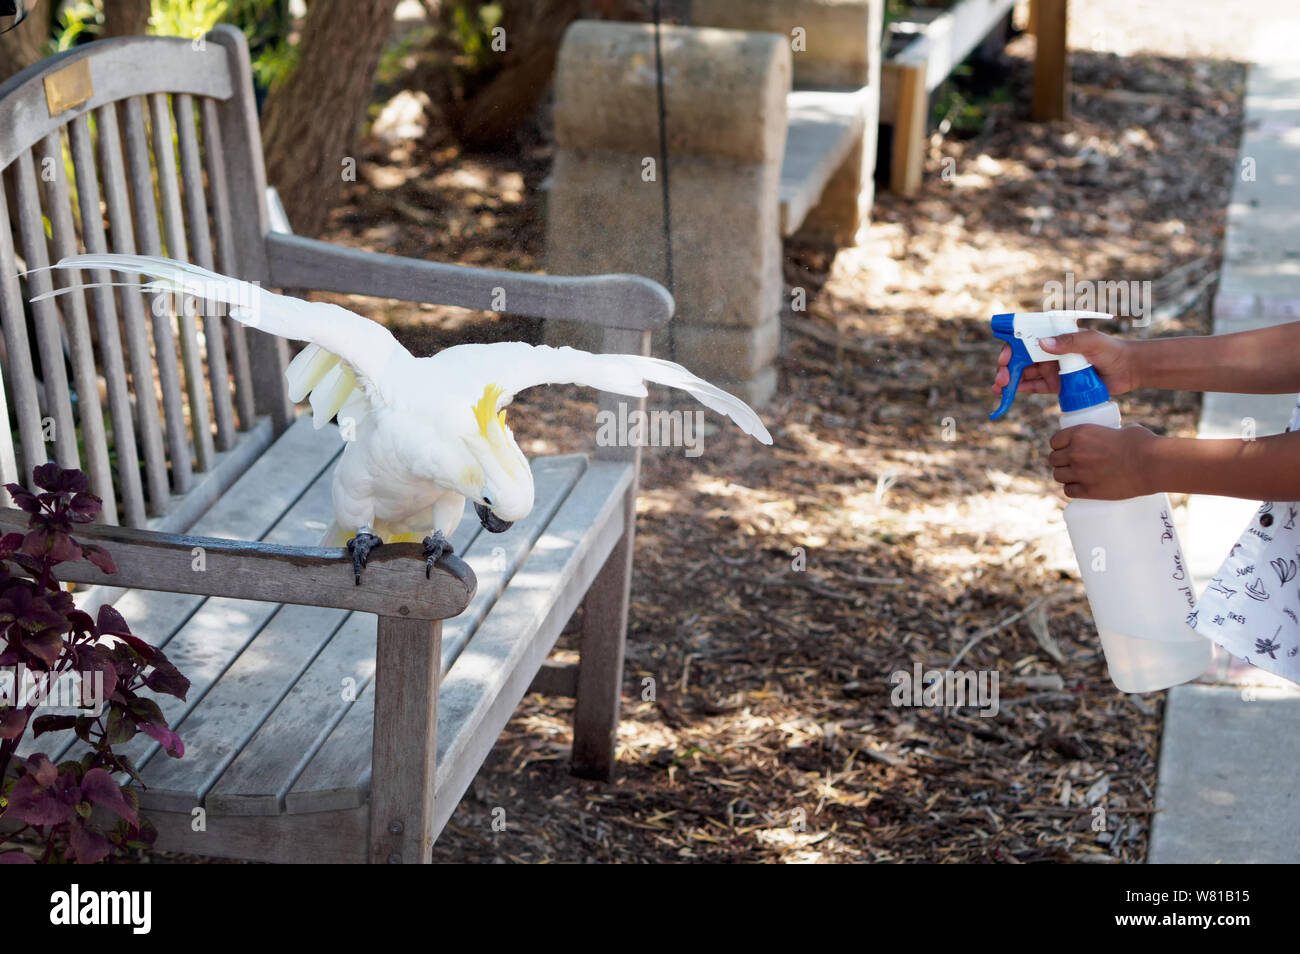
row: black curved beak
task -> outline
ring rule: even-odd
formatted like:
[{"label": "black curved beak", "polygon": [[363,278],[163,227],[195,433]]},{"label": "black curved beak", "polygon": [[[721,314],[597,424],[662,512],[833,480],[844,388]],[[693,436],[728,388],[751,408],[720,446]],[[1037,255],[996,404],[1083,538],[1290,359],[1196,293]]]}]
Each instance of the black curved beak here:
[{"label": "black curved beak", "polygon": [[480,503],[475,503],[474,508],[484,529],[492,533],[501,533],[509,529],[514,523],[502,520],[498,517],[487,507]]}]

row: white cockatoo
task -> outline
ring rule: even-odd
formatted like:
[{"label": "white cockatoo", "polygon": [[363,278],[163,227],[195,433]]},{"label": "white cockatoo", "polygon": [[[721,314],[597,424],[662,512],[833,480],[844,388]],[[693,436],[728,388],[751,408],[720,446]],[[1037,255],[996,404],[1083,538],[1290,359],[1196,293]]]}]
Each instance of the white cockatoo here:
[{"label": "white cockatoo", "polygon": [[[289,396],[295,403],[309,396],[317,429],[335,417],[348,424],[347,444],[331,480],[335,520],[321,544],[348,545],[358,585],[370,551],[382,542],[423,538],[426,572],[452,547],[448,541],[462,515],[466,498],[472,501],[484,529],[499,534],[530,513],[535,500],[531,469],[506,423],[504,410],[521,390],[544,384],[575,383],[631,397],[646,396],[646,381],[683,390],[766,445],[773,439],[752,407],[672,362],[638,355],[602,354],[516,342],[458,345],[419,359],[410,354],[383,325],[338,306],[280,295],[197,266],[151,255],[90,254],[63,258],[52,269],[107,269],[150,278],[114,284],[226,303],[231,317],[258,330],[309,343],[286,368]],[[46,293],[48,298],[74,290],[76,286]]]}]

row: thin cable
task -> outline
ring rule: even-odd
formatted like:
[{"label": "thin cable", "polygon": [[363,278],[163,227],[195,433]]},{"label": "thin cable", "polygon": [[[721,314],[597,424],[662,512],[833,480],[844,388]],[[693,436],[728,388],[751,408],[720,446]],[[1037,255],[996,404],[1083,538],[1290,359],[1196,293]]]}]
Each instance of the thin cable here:
[{"label": "thin cable", "polygon": [[[660,0],[654,0],[653,9],[657,105],[660,149],[659,168],[661,179],[662,208],[665,260],[665,284],[670,294],[674,294],[674,277],[671,238],[671,215],[669,171],[663,65],[660,28],[661,24]],[[668,326],[669,359],[676,362],[675,337],[675,321],[670,320]]]}]

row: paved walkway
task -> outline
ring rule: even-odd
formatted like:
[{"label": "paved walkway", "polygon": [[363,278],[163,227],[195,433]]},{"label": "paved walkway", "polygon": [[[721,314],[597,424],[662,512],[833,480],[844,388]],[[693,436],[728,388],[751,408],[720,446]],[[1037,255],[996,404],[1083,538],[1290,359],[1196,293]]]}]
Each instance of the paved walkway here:
[{"label": "paved walkway", "polygon": [[[1196,684],[1171,689],[1165,717],[1149,862],[1300,862],[1300,688],[1218,652],[1215,668]],[[1300,56],[1300,21],[1268,21],[1251,42],[1243,141],[1228,219],[1223,272],[1214,305],[1214,332],[1225,333],[1300,319]],[[1188,507],[1188,531],[1183,541],[1194,580],[1203,589],[1258,504],[1222,498],[1194,497]],[[1284,430],[1296,397],[1206,394],[1198,433],[1203,437],[1240,438],[1250,427],[1259,437]]]}]

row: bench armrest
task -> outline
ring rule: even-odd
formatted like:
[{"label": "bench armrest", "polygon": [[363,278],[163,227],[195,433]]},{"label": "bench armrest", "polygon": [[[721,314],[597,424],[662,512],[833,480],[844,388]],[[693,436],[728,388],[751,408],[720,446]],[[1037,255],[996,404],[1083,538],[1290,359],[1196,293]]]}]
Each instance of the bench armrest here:
[{"label": "bench armrest", "polygon": [[[293,547],[92,524],[74,528],[73,537],[81,542],[101,546],[112,557],[118,572],[107,575],[87,561],[68,562],[57,567],[61,581],[337,608],[410,619],[435,620],[450,618],[465,610],[478,586],[472,570],[456,556],[443,557],[427,581],[420,544],[388,544],[371,554],[361,585],[355,585],[349,554],[342,548]],[[0,508],[0,532],[27,532],[28,514],[11,508]],[[201,552],[203,569],[194,568]]]},{"label": "bench armrest", "polygon": [[675,308],[671,295],[659,284],[641,276],[622,274],[570,277],[532,274],[445,264],[348,248],[299,236],[272,232],[265,237],[272,286],[372,296],[545,318],[563,319],[634,330],[651,330],[667,323]]}]

